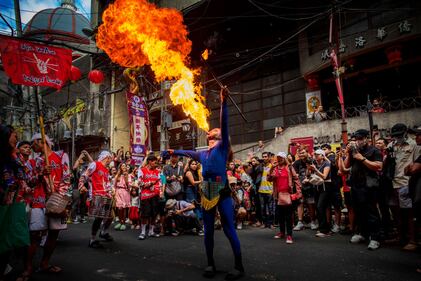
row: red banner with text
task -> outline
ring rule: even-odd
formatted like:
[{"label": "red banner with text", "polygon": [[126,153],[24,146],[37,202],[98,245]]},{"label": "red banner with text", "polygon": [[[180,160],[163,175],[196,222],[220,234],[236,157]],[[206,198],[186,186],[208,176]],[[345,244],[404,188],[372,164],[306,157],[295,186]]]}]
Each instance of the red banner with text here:
[{"label": "red banner with text", "polygon": [[129,117],[130,131],[130,149],[132,156],[132,161],[134,165],[141,165],[148,151],[149,145],[149,119],[148,110],[146,104],[143,97],[137,96],[130,92],[127,92],[126,95]]},{"label": "red banner with text", "polygon": [[0,36],[0,46],[1,60],[6,73],[11,79],[14,84],[29,86],[41,86],[52,87],[57,89],[61,89],[69,78],[72,61],[72,51],[68,49],[59,48],[4,36]]}]

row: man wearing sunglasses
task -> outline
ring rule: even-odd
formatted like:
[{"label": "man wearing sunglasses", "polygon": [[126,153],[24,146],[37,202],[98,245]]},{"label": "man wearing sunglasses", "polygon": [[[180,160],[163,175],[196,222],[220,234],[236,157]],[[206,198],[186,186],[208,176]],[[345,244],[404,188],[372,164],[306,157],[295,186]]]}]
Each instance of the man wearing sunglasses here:
[{"label": "man wearing sunglasses", "polygon": [[235,280],[244,276],[244,271],[241,254],[240,243],[235,229],[234,220],[234,206],[230,188],[227,182],[226,166],[231,152],[228,130],[228,121],[227,100],[228,94],[226,88],[221,88],[220,95],[221,103],[220,128],[215,128],[209,131],[207,135],[208,143],[208,150],[198,152],[194,151],[176,150],[170,150],[162,152],[164,159],[170,155],[178,155],[190,157],[202,164],[202,170],[203,180],[201,194],[201,200],[203,208],[203,216],[205,235],[204,239],[208,263],[203,275],[208,278],[214,277],[216,272],[213,254],[214,242],[214,227],[216,207],[218,207],[225,234],[230,242],[234,253],[235,261],[235,268],[227,274],[225,280]]}]

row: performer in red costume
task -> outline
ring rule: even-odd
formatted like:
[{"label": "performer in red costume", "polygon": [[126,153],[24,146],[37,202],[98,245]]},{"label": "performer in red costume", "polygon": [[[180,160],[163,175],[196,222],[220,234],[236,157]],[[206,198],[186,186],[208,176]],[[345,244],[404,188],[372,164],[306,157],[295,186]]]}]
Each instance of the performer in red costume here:
[{"label": "performer in red costume", "polygon": [[89,209],[89,215],[94,217],[95,219],[92,225],[91,237],[88,246],[92,248],[101,248],[102,246],[98,240],[96,240],[96,234],[101,227],[101,231],[99,237],[108,241],[113,241],[113,239],[107,231],[112,222],[111,210],[112,206],[112,190],[109,176],[108,167],[112,160],[112,156],[110,152],[106,151],[102,151],[98,157],[98,160],[91,163],[90,164],[85,172],[80,178],[78,187],[81,193],[88,192],[87,188],[85,187],[85,183],[90,177],[91,181],[91,189],[88,194],[91,201]]}]

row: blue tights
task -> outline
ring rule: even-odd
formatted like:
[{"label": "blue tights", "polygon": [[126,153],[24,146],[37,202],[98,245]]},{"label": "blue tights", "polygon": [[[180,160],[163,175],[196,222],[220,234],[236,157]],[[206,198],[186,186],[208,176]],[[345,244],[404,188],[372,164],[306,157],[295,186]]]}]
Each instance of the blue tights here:
[{"label": "blue tights", "polygon": [[[223,230],[231,245],[234,254],[235,260],[235,268],[242,271],[244,270],[243,268],[241,255],[240,242],[237,235],[234,225],[234,211],[233,200],[231,197],[227,197],[218,203],[218,209],[221,217],[221,221]],[[209,211],[203,210],[203,214],[204,228],[205,234],[204,239],[207,257],[209,266],[215,266],[213,255],[214,243],[214,226],[216,210],[216,206]]]}]

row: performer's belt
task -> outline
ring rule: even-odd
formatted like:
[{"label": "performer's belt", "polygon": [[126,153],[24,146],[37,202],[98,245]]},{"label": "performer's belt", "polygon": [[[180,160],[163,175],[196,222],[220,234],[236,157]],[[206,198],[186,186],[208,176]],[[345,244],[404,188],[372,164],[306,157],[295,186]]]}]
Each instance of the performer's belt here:
[{"label": "performer's belt", "polygon": [[201,203],[202,207],[206,210],[209,210],[216,206],[219,201],[220,197],[220,193],[225,187],[225,183],[220,182],[204,181],[203,181],[201,185],[201,188],[199,189],[201,197]]}]

